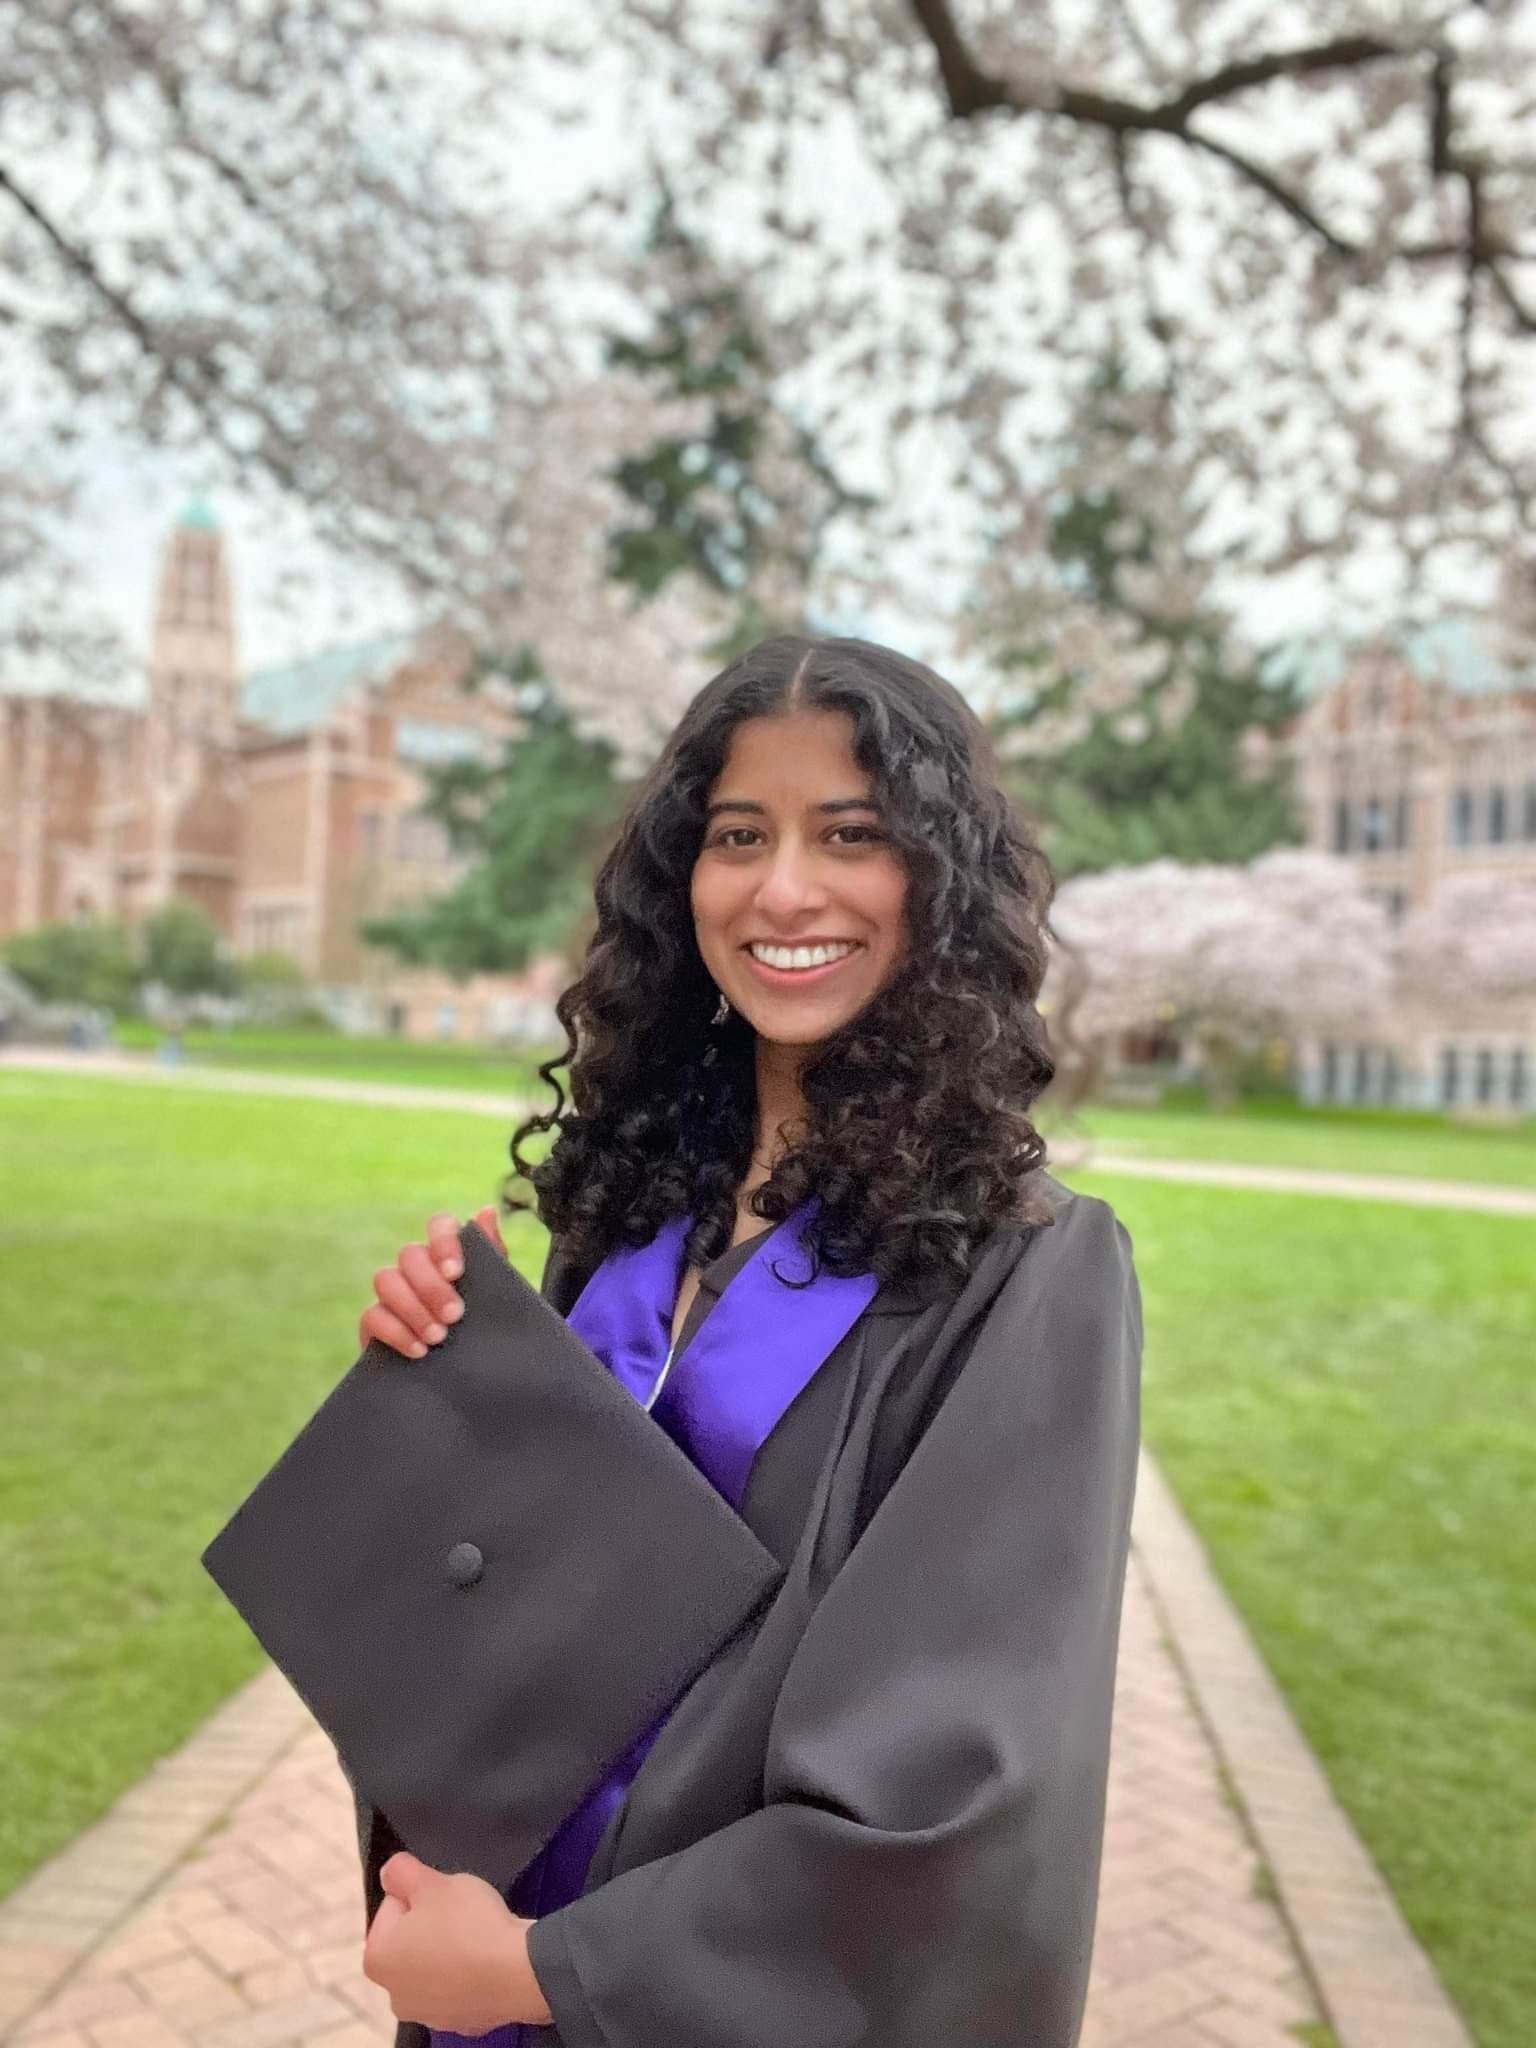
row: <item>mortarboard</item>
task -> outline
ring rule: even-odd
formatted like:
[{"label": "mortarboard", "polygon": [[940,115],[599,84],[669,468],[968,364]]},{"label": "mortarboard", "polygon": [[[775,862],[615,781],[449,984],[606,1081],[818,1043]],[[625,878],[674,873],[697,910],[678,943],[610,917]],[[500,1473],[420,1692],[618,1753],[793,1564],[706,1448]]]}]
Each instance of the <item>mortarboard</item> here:
[{"label": "mortarboard", "polygon": [[351,1783],[411,1851],[436,1868],[473,1871],[503,1892],[631,1741],[663,1714],[782,1579],[782,1567],[725,1500],[539,1293],[471,1226],[461,1232],[463,1317],[421,1362],[373,1342],[203,1553],[203,1564],[331,1738]]}]

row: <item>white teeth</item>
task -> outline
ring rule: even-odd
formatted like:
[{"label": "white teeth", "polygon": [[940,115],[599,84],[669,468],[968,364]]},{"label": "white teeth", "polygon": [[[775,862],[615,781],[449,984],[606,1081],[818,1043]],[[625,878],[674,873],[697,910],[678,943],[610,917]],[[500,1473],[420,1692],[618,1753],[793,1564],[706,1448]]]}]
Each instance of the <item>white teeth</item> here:
[{"label": "white teeth", "polygon": [[765,964],[781,969],[802,969],[825,964],[845,956],[856,949],[850,942],[846,944],[788,948],[753,944],[750,948],[753,956]]}]

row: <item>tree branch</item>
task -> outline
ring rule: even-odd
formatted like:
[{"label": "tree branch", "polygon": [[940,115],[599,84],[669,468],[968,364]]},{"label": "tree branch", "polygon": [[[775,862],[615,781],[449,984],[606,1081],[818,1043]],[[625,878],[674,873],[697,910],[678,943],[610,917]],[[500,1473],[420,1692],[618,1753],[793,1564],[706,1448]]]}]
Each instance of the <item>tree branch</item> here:
[{"label": "tree branch", "polygon": [[1415,55],[1415,48],[1365,36],[1340,37],[1331,42],[1277,51],[1227,65],[1188,85],[1171,98],[1151,106],[1063,85],[1042,99],[1024,97],[1007,80],[980,71],[953,21],[948,0],[912,0],[913,13],[937,55],[952,116],[961,120],[1000,105],[1022,112],[1054,112],[1090,125],[1184,135],[1189,116],[1203,106],[1282,78],[1297,78],[1328,70],[1357,69],[1382,61]]},{"label": "tree branch", "polygon": [[1061,84],[1038,99],[1025,96],[1003,78],[984,73],[974,61],[953,20],[948,0],[912,0],[913,13],[935,52],[951,117],[963,120],[1002,106],[1019,113],[1053,115],[1122,135],[1138,132],[1165,135],[1220,159],[1341,259],[1357,255],[1357,246],[1331,229],[1298,193],[1243,154],[1190,128],[1190,116],[1202,108],[1282,78],[1297,78],[1331,70],[1351,70],[1416,54],[1415,49],[1367,36],[1344,37],[1325,43],[1271,52],[1225,66],[1189,84],[1171,98],[1150,106]]},{"label": "tree branch", "polygon": [[[313,504],[317,493],[303,475],[304,440],[284,427],[276,415],[249,392],[234,397],[217,362],[207,355],[194,357],[167,349],[154,329],[129,298],[103,277],[88,253],[71,241],[1,163],[0,187],[42,235],[71,275],[113,316],[157,371],[161,386],[176,390],[218,447],[239,470],[254,462],[294,498]],[[231,437],[221,403],[244,412],[258,424],[265,440],[257,450],[242,449]],[[386,544],[384,551],[404,574],[430,585],[435,579],[432,569],[403,544]],[[391,460],[391,483],[408,486],[410,478]],[[352,527],[355,541],[377,556],[379,542],[363,542],[360,529]],[[345,515],[339,521],[340,530],[348,530]]]},{"label": "tree branch", "polygon": [[1359,254],[1359,246],[1337,234],[1299,196],[1250,159],[1214,139],[1189,130],[1179,137],[1191,148],[1203,151],[1225,162],[1287,213],[1296,222],[1321,240],[1333,256],[1349,260]]},{"label": "tree branch", "polygon": [[1218,159],[1342,262],[1361,256],[1361,245],[1333,229],[1300,192],[1247,155],[1189,125],[1192,114],[1268,83],[1342,70],[1355,71],[1387,61],[1408,61],[1432,54],[1426,105],[1426,160],[1432,176],[1459,176],[1467,186],[1468,238],[1399,245],[1397,256],[1410,263],[1454,261],[1486,276],[1519,332],[1536,334],[1536,311],[1524,303],[1500,263],[1522,254],[1488,232],[1482,201],[1482,167],[1455,151],[1451,98],[1455,57],[1446,47],[1355,35],[1263,54],[1222,66],[1161,101],[1147,105],[1062,84],[1033,96],[978,66],[954,21],[950,0],[910,0],[918,26],[934,50],[950,117],[962,121],[995,109],[1057,117],[1106,130],[1119,148],[1129,134],[1159,134]]},{"label": "tree branch", "polygon": [[1329,70],[1354,70],[1414,53],[1410,48],[1369,36],[1340,37],[1331,42],[1274,52],[1220,68],[1203,79],[1196,81],[1156,111],[1181,128],[1188,115],[1204,105],[1283,78],[1298,78]]}]

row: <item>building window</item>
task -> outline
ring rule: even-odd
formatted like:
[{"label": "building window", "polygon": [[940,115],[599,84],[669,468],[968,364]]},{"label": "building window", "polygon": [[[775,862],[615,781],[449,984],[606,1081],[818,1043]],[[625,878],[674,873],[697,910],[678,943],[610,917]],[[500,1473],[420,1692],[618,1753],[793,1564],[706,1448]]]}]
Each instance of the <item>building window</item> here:
[{"label": "building window", "polygon": [[1459,1050],[1454,1046],[1444,1046],[1441,1053],[1441,1101],[1446,1108],[1453,1107],[1458,1102],[1460,1093],[1460,1063]]},{"label": "building window", "polygon": [[1350,834],[1350,806],[1347,800],[1342,798],[1335,801],[1333,811],[1333,831],[1332,840],[1333,852],[1344,854],[1349,850]]},{"label": "building window", "polygon": [[1369,1047],[1356,1046],[1354,1060],[1354,1080],[1352,1100],[1357,1103],[1369,1102],[1371,1095],[1371,1059]]},{"label": "building window", "polygon": [[1337,1095],[1338,1075],[1338,1048],[1334,1042],[1328,1041],[1321,1046],[1322,1059],[1320,1089],[1322,1100],[1329,1102],[1334,1101]]},{"label": "building window", "polygon": [[305,914],[299,907],[271,906],[252,910],[248,915],[247,926],[250,949],[254,952],[278,951],[296,959],[300,959],[304,940]]},{"label": "building window", "polygon": [[438,1006],[436,1014],[436,1031],[438,1038],[447,1040],[454,1038],[457,1032],[458,1020],[457,1006],[452,1003],[443,1003]]},{"label": "building window", "polygon": [[1466,847],[1472,843],[1474,811],[1474,800],[1472,790],[1461,788],[1455,791],[1452,798],[1451,834],[1453,845]]},{"label": "building window", "polygon": [[1524,1105],[1527,1083],[1527,1060],[1526,1047],[1518,1045],[1511,1050],[1508,1069],[1508,1098],[1512,1106],[1519,1108]]},{"label": "building window", "polygon": [[1476,1100],[1480,1104],[1490,1103],[1494,1096],[1495,1057],[1491,1048],[1483,1047],[1478,1049],[1476,1056],[1475,1081]]},{"label": "building window", "polygon": [[376,862],[380,858],[383,842],[383,819],[380,813],[373,811],[363,811],[359,818],[362,860],[369,863]]},{"label": "building window", "polygon": [[1397,1054],[1389,1049],[1384,1056],[1381,1073],[1381,1098],[1384,1103],[1391,1105],[1398,1100],[1401,1076]]},{"label": "building window", "polygon": [[1488,792],[1487,826],[1487,839],[1490,844],[1503,844],[1506,839],[1506,793],[1502,787],[1495,786]]},{"label": "building window", "polygon": [[1411,817],[1410,800],[1407,792],[1397,794],[1394,809],[1394,843],[1397,849],[1402,850],[1409,848],[1411,836]]},{"label": "building window", "polygon": [[1536,842],[1536,781],[1526,783],[1524,795],[1524,809],[1523,834],[1526,841]]},{"label": "building window", "polygon": [[1379,798],[1372,796],[1365,801],[1362,810],[1360,833],[1361,851],[1371,853],[1385,850],[1387,843],[1387,823],[1385,807]]}]

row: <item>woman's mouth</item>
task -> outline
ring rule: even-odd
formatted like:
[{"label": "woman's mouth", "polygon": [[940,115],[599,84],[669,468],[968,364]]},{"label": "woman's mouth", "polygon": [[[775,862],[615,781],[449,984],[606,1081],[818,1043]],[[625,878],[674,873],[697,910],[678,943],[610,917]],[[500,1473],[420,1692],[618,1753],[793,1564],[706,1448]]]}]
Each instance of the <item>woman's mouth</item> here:
[{"label": "woman's mouth", "polygon": [[[800,988],[816,984],[830,977],[865,949],[861,943],[850,942],[836,950],[836,957],[828,959],[822,956],[832,951],[831,947],[797,948],[768,948],[770,959],[760,959],[750,946],[742,950],[756,977],[767,986],[777,988]],[[799,966],[783,964],[797,955],[809,951],[813,956],[812,963]]]}]

